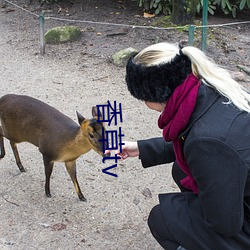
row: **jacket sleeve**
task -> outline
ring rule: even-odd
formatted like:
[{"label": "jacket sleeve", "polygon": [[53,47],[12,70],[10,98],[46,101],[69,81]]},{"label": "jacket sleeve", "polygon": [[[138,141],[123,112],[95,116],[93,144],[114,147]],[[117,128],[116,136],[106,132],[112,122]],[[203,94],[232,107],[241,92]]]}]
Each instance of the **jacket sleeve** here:
[{"label": "jacket sleeve", "polygon": [[145,168],[157,165],[169,163],[175,161],[175,154],[173,148],[173,146],[171,142],[167,142],[161,137],[157,137],[159,138],[155,138],[144,140],[139,140],[138,143],[139,151],[140,155],[139,158],[141,159],[142,165]]},{"label": "jacket sleeve", "polygon": [[204,216],[205,222],[210,229],[215,231],[218,233],[228,237],[237,235],[243,226],[244,214],[244,207],[243,203],[245,186],[248,172],[248,167],[246,163],[234,148],[233,148],[224,141],[207,137],[196,137],[188,141],[184,147],[184,153],[193,176],[198,186],[199,192],[198,196]]}]

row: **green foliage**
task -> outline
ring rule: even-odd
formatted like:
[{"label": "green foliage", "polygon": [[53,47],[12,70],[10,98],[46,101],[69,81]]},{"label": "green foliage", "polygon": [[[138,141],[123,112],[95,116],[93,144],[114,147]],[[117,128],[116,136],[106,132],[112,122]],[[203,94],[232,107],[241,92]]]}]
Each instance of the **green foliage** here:
[{"label": "green foliage", "polygon": [[[230,14],[234,17],[236,17],[236,14],[237,10],[240,11],[246,8],[250,9],[250,0],[208,0],[208,12],[212,15],[214,15],[217,6],[219,6],[222,10],[224,14]],[[172,4],[174,0],[135,0],[133,1],[137,1],[138,5],[143,8],[147,11],[151,11],[153,10],[155,14],[163,13],[164,14],[171,14]],[[200,13],[202,9],[204,0],[199,0],[199,1],[196,8],[197,9],[197,13]],[[186,0],[189,1],[194,1],[192,0]]]},{"label": "green foliage", "polygon": [[237,8],[238,8],[236,4],[232,3],[228,0],[214,0],[213,4],[216,5],[221,6],[221,8],[224,14],[227,14],[231,13],[233,17],[236,17],[236,12]]},{"label": "green foliage", "polygon": [[241,0],[239,5],[239,9],[242,10],[247,7],[249,10],[250,8],[250,0]]},{"label": "green foliage", "polygon": [[[216,7],[211,0],[208,0],[208,12],[212,15],[214,15],[214,11],[216,10]],[[198,4],[196,8],[197,9],[197,13],[200,13],[202,11],[203,5],[203,0],[199,0]]]},{"label": "green foliage", "polygon": [[161,13],[167,15],[171,14],[171,0],[136,0],[139,6],[139,7],[143,7],[145,10],[146,11],[152,11],[157,15]]}]

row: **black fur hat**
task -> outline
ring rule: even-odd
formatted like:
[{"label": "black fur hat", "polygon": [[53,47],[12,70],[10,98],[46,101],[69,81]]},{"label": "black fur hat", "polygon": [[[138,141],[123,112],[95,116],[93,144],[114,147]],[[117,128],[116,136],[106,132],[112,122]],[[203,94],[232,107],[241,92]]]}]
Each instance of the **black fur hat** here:
[{"label": "black fur hat", "polygon": [[191,60],[180,51],[180,55],[177,54],[170,62],[163,64],[151,66],[146,66],[139,64],[135,64],[133,59],[135,55],[130,58],[127,64],[126,69],[126,81],[129,92],[130,90],[131,95],[140,100],[144,101],[160,103],[165,103],[170,96],[173,92],[175,88],[181,84],[191,72]]}]

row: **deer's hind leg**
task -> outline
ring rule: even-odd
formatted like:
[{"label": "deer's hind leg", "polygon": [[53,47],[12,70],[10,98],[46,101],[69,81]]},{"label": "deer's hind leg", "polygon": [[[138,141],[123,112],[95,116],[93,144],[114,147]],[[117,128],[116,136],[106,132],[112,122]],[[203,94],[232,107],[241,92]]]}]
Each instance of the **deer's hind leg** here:
[{"label": "deer's hind leg", "polygon": [[16,144],[15,142],[10,140],[10,144],[13,151],[15,157],[16,163],[18,167],[21,172],[25,172],[26,171],[23,166],[20,159]]},{"label": "deer's hind leg", "polygon": [[70,162],[65,162],[65,165],[68,172],[70,176],[72,181],[73,181],[74,186],[80,200],[82,201],[86,201],[86,199],[82,193],[77,179],[76,172],[76,161],[68,161]]},{"label": "deer's hind leg", "polygon": [[4,141],[2,128],[0,125],[0,148],[1,152],[0,155],[0,159],[2,159],[5,155]]}]

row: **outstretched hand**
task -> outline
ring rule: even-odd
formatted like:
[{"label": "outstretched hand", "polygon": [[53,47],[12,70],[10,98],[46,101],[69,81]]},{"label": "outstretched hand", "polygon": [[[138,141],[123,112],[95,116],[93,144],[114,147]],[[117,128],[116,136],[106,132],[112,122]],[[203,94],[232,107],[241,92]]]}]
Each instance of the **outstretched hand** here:
[{"label": "outstretched hand", "polygon": [[[121,157],[121,160],[123,160],[129,157],[134,157],[139,156],[139,151],[137,142],[134,142],[124,141],[121,149],[121,151],[119,147],[114,153]],[[112,150],[107,150],[106,149],[105,154],[111,153]]]}]

